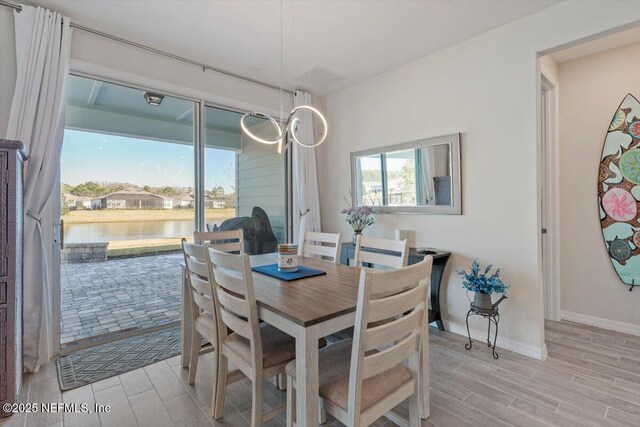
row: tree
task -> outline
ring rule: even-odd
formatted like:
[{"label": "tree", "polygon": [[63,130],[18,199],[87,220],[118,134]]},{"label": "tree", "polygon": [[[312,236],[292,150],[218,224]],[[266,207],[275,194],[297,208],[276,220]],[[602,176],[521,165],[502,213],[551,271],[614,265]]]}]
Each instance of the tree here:
[{"label": "tree", "polygon": [[85,183],[77,185],[77,186],[70,190],[70,193],[77,196],[91,197],[95,197],[106,194],[108,191],[105,187],[95,182],[90,181]]},{"label": "tree", "polygon": [[210,195],[213,197],[218,197],[223,196],[225,195],[225,191],[224,187],[220,186],[213,186],[215,187],[211,190]]}]

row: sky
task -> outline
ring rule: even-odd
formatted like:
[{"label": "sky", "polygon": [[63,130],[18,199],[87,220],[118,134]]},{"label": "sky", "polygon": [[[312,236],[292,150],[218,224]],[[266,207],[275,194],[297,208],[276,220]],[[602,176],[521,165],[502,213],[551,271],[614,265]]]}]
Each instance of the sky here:
[{"label": "sky", "polygon": [[[66,129],[61,158],[61,182],[75,186],[86,181],[105,182],[126,182],[141,186],[148,185],[152,187],[167,186],[194,187],[194,147],[189,145],[109,135]],[[235,153],[231,151],[207,148],[205,155],[205,189],[210,190],[215,186],[223,186],[227,192],[232,191],[231,186],[235,185]]]}]

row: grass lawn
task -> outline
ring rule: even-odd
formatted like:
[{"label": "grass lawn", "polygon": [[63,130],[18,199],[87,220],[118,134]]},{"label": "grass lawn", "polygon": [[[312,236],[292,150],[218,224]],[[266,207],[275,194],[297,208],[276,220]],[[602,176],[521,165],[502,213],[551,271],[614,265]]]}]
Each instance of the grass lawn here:
[{"label": "grass lawn", "polygon": [[[79,210],[71,211],[61,217],[67,224],[96,223],[133,222],[152,221],[183,220],[194,219],[195,215],[193,209],[156,209],[152,210]],[[207,220],[223,219],[235,217],[235,209],[231,208],[225,209],[206,209],[205,213]]]}]

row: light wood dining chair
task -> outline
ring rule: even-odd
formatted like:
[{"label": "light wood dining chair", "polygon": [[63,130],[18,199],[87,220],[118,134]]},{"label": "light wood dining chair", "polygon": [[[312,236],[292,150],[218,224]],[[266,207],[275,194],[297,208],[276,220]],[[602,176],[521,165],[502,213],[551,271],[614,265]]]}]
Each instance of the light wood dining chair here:
[{"label": "light wood dining chair", "polygon": [[[191,342],[188,383],[193,384],[195,380],[198,365],[199,355],[215,350],[217,346],[217,320],[215,314],[215,308],[212,284],[210,278],[210,271],[207,259],[208,255],[206,246],[188,243],[183,237],[182,244],[187,280],[190,287],[189,301],[184,301],[184,304],[191,304],[192,319],[191,328]],[[212,345],[208,348],[201,348],[202,338]]]},{"label": "light wood dining chair", "polygon": [[[259,426],[285,408],[284,404],[263,415],[263,380],[282,374],[287,364],[295,358],[295,339],[265,322],[260,324],[250,264],[248,255],[233,255],[209,248],[209,265],[213,275],[214,298],[218,323],[220,325],[218,338],[219,346],[213,415],[215,419],[222,419],[227,385],[243,378],[242,373],[252,381],[252,400],[251,427]],[[240,372],[228,373],[228,360],[238,367]],[[229,336],[227,327],[233,331]]]},{"label": "light wood dining chair", "polygon": [[335,263],[339,263],[339,256],[341,237],[341,233],[325,233],[305,231],[301,254],[306,257],[312,257]]},{"label": "light wood dining chair", "polygon": [[370,264],[378,266],[382,266],[392,268],[400,268],[406,266],[408,261],[408,247],[407,240],[395,240],[367,237],[358,234],[356,245],[354,259],[355,266],[361,267],[364,264]]},{"label": "light wood dining chair", "polygon": [[[368,426],[384,415],[395,421],[405,421],[389,411],[405,400],[409,398],[409,426],[414,427],[420,426],[419,400],[424,392],[428,393],[428,364],[427,289],[430,278],[433,259],[430,255],[420,263],[399,269],[382,271],[367,269],[361,270],[356,316],[354,340],[344,340],[319,350],[319,396],[326,411],[346,425],[353,427]],[[296,361],[287,365],[287,427],[293,426],[295,415]],[[378,326],[371,325],[390,318],[395,319]]]},{"label": "light wood dining chair", "polygon": [[194,232],[194,242],[197,244],[208,244],[209,247],[223,252],[232,253],[244,253],[244,239],[243,230],[239,229],[240,230],[224,231]]}]

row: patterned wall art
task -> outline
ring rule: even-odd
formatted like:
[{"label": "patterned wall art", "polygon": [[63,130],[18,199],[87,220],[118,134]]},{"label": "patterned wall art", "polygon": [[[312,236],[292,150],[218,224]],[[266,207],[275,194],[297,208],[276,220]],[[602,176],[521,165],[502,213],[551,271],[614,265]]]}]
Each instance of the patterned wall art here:
[{"label": "patterned wall art", "polygon": [[614,268],[623,283],[630,286],[630,290],[640,285],[640,102],[632,95],[628,93],[613,116],[604,142],[598,177],[598,196],[601,226],[606,247]]}]

